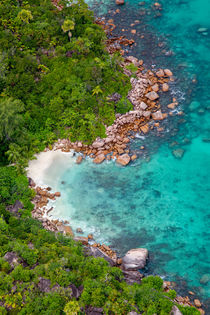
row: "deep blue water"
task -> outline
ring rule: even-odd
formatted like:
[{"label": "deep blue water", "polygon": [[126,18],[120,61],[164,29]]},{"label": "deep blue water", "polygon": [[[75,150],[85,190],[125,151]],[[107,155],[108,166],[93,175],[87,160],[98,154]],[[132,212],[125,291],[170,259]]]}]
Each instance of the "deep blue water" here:
[{"label": "deep blue water", "polygon": [[[45,183],[62,192],[62,197],[56,204],[53,216],[69,220],[74,230],[78,227],[82,228],[86,234],[92,232],[98,241],[111,245],[121,254],[133,247],[148,247],[150,254],[150,260],[146,272],[161,275],[170,280],[176,280],[181,288],[194,290],[208,305],[210,292],[210,274],[209,268],[210,244],[210,107],[210,0],[167,0],[161,1],[162,10],[156,10],[150,5],[155,2],[147,1],[145,5],[139,5],[139,1],[127,1],[124,6],[119,7],[112,1],[106,0],[98,2],[90,0],[89,4],[97,14],[112,18],[117,26],[114,34],[122,34],[122,28],[127,38],[135,38],[136,44],[127,53],[144,60],[146,68],[168,67],[173,71],[176,79],[171,88],[167,98],[162,98],[163,106],[171,102],[173,95],[180,101],[179,110],[185,111],[183,116],[170,117],[160,124],[164,127],[164,132],[158,132],[156,128],[145,136],[137,135],[130,148],[139,156],[138,160],[124,168],[107,161],[101,165],[95,165],[89,160],[77,165],[68,164],[50,166],[45,175]],[[185,150],[182,159],[175,158],[172,151],[178,148]],[[131,29],[137,29],[137,35],[130,34]],[[140,21],[134,26],[129,25],[136,20]],[[202,284],[202,277],[209,280]],[[113,13],[118,7],[121,13]],[[198,28],[207,28],[200,33]],[[141,145],[145,145],[145,150],[140,150]]]}]

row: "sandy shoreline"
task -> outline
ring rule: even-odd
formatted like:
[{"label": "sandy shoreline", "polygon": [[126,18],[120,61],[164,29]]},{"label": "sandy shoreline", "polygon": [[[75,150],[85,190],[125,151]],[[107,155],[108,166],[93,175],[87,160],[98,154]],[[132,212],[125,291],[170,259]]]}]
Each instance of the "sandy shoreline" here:
[{"label": "sandy shoreline", "polygon": [[[27,172],[27,176],[31,178],[34,181],[37,186],[45,187],[49,184],[46,181],[47,174],[50,167],[50,166],[56,162],[56,166],[62,170],[62,165],[66,165],[67,162],[70,166],[71,164],[75,164],[73,157],[73,152],[63,152],[60,150],[48,150],[50,151],[45,151],[35,155],[35,159],[30,161],[26,170]],[[51,172],[50,176],[53,176],[52,171]]]}]

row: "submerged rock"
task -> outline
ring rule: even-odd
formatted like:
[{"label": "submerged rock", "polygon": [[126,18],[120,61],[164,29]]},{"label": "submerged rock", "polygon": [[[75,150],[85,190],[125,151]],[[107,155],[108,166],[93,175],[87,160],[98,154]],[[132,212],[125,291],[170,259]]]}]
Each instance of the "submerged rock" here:
[{"label": "submerged rock", "polygon": [[192,101],[190,105],[189,104],[189,109],[193,111],[194,110],[196,110],[199,106],[200,108],[200,102],[196,101]]},{"label": "submerged rock", "polygon": [[210,274],[204,274],[200,279],[200,283],[203,284],[207,284],[210,280]]},{"label": "submerged rock", "polygon": [[174,150],[172,151],[174,152],[172,152],[175,157],[175,158],[180,159],[183,157],[185,151],[184,150],[184,149],[179,148]]},{"label": "submerged rock", "polygon": [[122,165],[125,166],[130,162],[130,156],[127,154],[122,154],[124,155],[120,155],[117,159],[117,163]]},{"label": "submerged rock", "polygon": [[132,249],[128,251],[122,259],[122,263],[123,269],[128,270],[136,270],[144,268],[146,264],[146,261],[148,257],[148,250],[144,248],[135,248],[137,249]]}]

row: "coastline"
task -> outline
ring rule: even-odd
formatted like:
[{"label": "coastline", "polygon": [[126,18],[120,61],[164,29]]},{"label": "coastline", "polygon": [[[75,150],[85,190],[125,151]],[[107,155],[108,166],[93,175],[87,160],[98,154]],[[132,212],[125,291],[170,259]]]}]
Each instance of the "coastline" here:
[{"label": "coastline", "polygon": [[[159,123],[168,116],[176,114],[180,115],[184,114],[180,111],[175,112],[178,102],[174,97],[168,105],[169,113],[162,113],[159,101],[159,92],[168,92],[169,86],[163,91],[163,85],[174,81],[173,74],[169,75],[162,69],[155,71],[148,70],[147,72],[144,72],[143,63],[134,57],[130,56],[124,59],[127,60],[127,65],[133,63],[134,67],[138,62],[138,69],[135,74],[138,78],[131,78],[131,82],[133,87],[129,96],[131,100],[133,96],[133,110],[123,115],[117,114],[113,125],[106,127],[106,132],[107,138],[104,139],[98,138],[90,145],[86,145],[78,141],[74,143],[66,139],[60,139],[54,144],[52,149],[46,148],[44,153],[48,153],[43,159],[39,169],[39,174],[46,172],[48,167],[46,164],[51,164],[57,155],[68,153],[74,154],[73,152],[79,153],[77,164],[80,164],[85,157],[90,157],[94,163],[99,164],[106,160],[116,160],[119,164],[124,166],[135,160],[138,157],[130,154],[127,145],[134,136],[128,132],[139,132],[144,135],[155,127],[159,133],[163,130]],[[55,232],[57,231],[62,232],[66,235],[74,236],[68,222],[61,222],[58,220],[50,220],[46,213],[49,209],[44,214],[43,226],[48,229]],[[108,256],[112,259],[117,255],[108,246],[95,243],[93,247],[97,247]],[[89,247],[92,240],[92,236],[88,237],[76,237],[75,240],[82,242],[82,244]],[[179,297],[177,303],[193,306],[188,297],[185,298]],[[164,283],[166,290],[174,286],[169,280]],[[45,197],[47,196],[46,190],[38,190],[38,195]],[[53,199],[60,196],[58,191],[50,196],[49,199]],[[40,186],[46,187],[45,182],[33,180]],[[155,99],[145,96],[152,92],[154,95]],[[124,72],[130,77],[132,74],[124,68]],[[140,97],[139,91],[135,89],[135,85],[140,86]],[[28,176],[33,178],[34,174],[29,171]],[[141,102],[135,101],[138,96]],[[121,263],[115,262],[119,267]],[[119,157],[126,155],[123,159]],[[160,76],[156,74],[159,72]],[[153,92],[157,94],[156,96]]]}]

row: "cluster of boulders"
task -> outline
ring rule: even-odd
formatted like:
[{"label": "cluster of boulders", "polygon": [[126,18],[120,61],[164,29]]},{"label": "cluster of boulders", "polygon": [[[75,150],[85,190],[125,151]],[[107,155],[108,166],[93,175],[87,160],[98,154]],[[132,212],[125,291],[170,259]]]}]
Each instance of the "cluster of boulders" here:
[{"label": "cluster of boulders", "polygon": [[[143,61],[131,56],[124,58],[122,66],[126,74],[131,77],[130,79],[132,88],[128,95],[128,98],[133,106],[132,110],[124,114],[116,114],[116,118],[114,122],[111,126],[106,126],[106,138],[102,139],[98,137],[91,145],[86,145],[79,141],[73,143],[66,139],[59,139],[57,143],[55,143],[53,149],[60,149],[65,152],[69,152],[71,149],[82,154],[77,157],[76,163],[80,164],[85,156],[90,156],[95,164],[100,164],[105,160],[116,159],[117,163],[124,166],[130,162],[135,160],[137,157],[131,154],[127,146],[131,137],[128,136],[128,132],[132,131],[144,134],[148,132],[155,125],[159,126],[159,124],[154,121],[161,121],[167,117],[167,113],[162,113],[159,101],[159,91],[164,92],[168,91],[169,88],[168,81],[173,81],[173,73],[168,69],[160,69],[154,73],[150,70],[145,73],[142,73],[142,69]],[[131,76],[132,73],[126,67],[131,63],[137,67],[136,78]],[[121,97],[117,92],[110,96],[111,100],[118,101]],[[171,108],[177,106],[178,102],[173,97],[173,103],[169,104]],[[162,131],[162,129],[158,127],[158,131]]]}]

